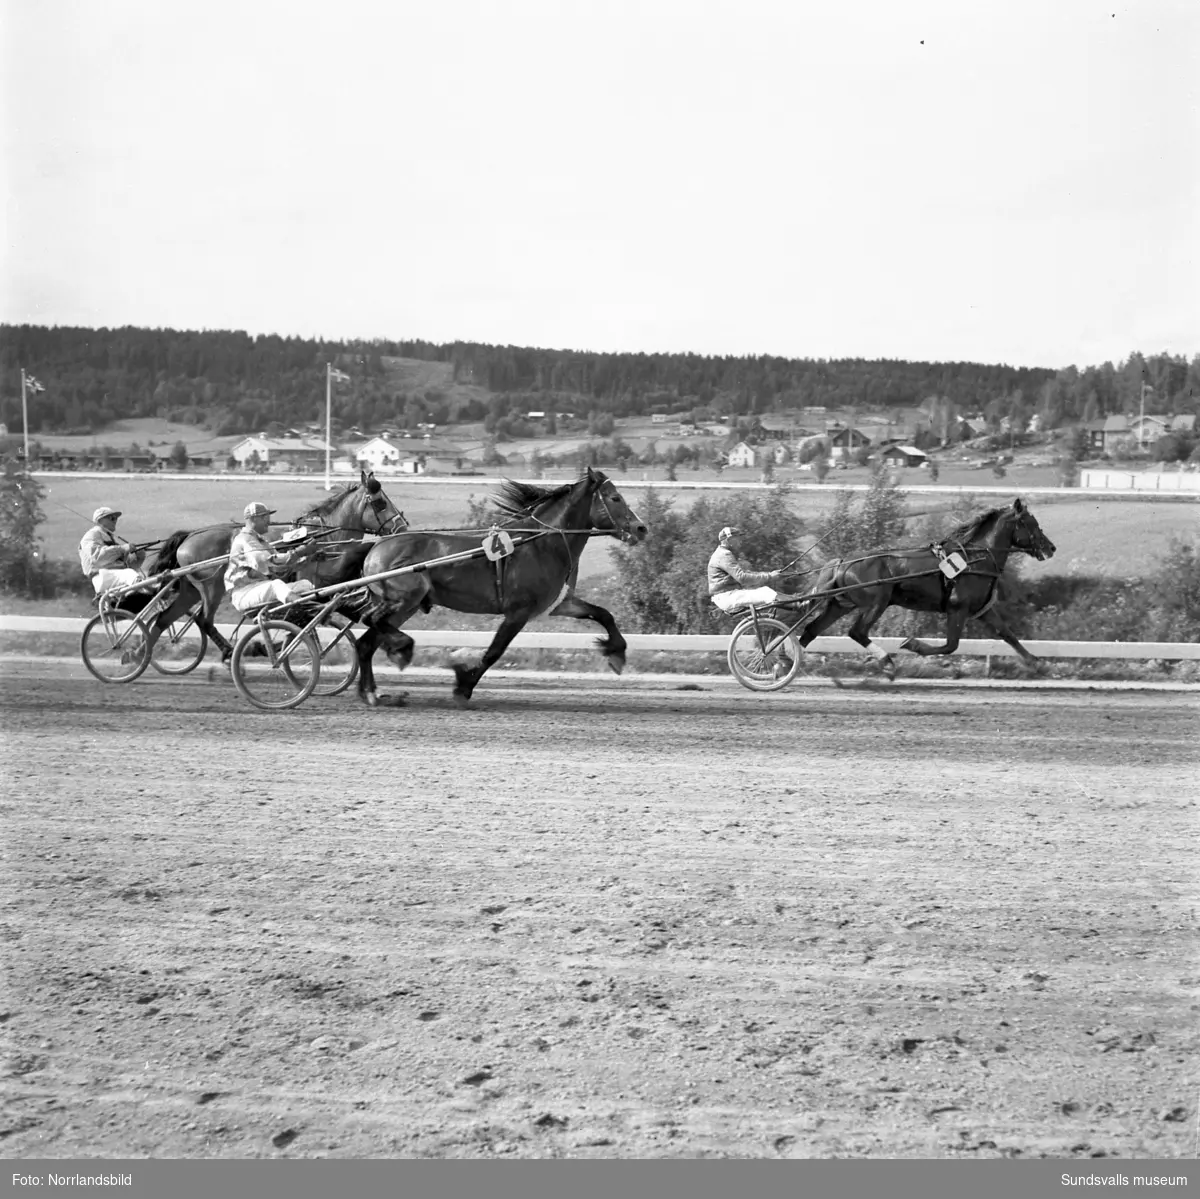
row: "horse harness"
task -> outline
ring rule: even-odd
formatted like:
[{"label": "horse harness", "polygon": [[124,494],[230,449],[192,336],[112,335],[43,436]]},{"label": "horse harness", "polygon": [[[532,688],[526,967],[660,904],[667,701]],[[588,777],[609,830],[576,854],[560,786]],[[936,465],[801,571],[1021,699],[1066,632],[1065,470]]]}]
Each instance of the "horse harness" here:
[{"label": "horse harness", "polygon": [[[995,556],[989,548],[973,555],[960,541],[933,542],[927,547],[937,560],[941,586],[940,613],[946,614],[953,598],[959,579],[966,575],[990,577],[991,581],[983,606],[970,615],[977,616],[982,615],[994,604],[1000,572],[996,570],[984,570],[974,569],[975,564],[990,559],[995,565]],[[947,545],[955,547],[947,551]]]},{"label": "horse harness", "polygon": [[[994,605],[1000,570],[977,569],[977,565],[990,560],[995,567],[995,555],[990,549],[973,552],[959,541],[949,540],[943,542],[933,542],[920,550],[910,551],[917,554],[927,552],[933,555],[937,563],[936,571],[920,571],[910,575],[895,577],[892,581],[924,577],[934,573],[938,575],[941,587],[940,613],[946,614],[953,599],[959,580],[969,575],[991,578],[991,585],[982,607],[970,614],[977,617]],[[875,554],[849,559],[840,559],[835,563],[830,585],[834,592],[852,591],[863,584],[847,583],[847,572],[849,567],[872,558],[895,556],[894,552]]]}]

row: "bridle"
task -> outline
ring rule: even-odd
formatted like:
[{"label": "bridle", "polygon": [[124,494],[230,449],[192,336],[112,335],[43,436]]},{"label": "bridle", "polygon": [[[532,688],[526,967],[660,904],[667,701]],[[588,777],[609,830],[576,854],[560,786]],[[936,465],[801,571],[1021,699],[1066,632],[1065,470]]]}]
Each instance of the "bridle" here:
[{"label": "bridle", "polygon": [[[402,531],[408,527],[408,523],[402,512],[398,509],[389,517],[385,519],[383,514],[391,503],[381,490],[368,496],[368,503],[375,517],[377,524],[377,535],[383,536]],[[388,528],[399,522],[399,528]]]},{"label": "bridle", "polygon": [[[374,493],[365,492],[366,504],[374,515],[377,527],[373,535],[388,536],[409,528],[408,523],[403,513],[398,509],[389,517],[383,516],[391,502],[381,489]],[[365,527],[361,529],[353,526],[331,525],[322,517],[308,514],[292,520],[292,528],[315,525],[325,533],[345,532],[350,533],[371,533]]]}]

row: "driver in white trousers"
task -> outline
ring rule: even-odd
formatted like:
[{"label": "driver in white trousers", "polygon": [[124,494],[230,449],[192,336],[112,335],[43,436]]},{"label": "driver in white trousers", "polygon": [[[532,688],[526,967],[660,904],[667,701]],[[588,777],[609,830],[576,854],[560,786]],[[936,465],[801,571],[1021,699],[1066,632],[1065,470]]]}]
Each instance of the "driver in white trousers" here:
[{"label": "driver in white trousers", "polygon": [[282,603],[302,599],[316,588],[310,580],[300,579],[288,584],[280,576],[311,556],[315,548],[314,544],[288,552],[276,552],[265,538],[274,511],[261,502],[252,502],[244,508],[245,525],[233,539],[225,575],[225,587],[234,608],[242,612],[271,602]]},{"label": "driver in white trousers", "polygon": [[85,576],[90,580],[97,595],[116,587],[130,586],[144,578],[139,569],[144,557],[135,547],[118,536],[115,531],[117,522],[122,512],[103,505],[93,512],[93,525],[84,535],[79,544],[79,553],[81,568]]}]

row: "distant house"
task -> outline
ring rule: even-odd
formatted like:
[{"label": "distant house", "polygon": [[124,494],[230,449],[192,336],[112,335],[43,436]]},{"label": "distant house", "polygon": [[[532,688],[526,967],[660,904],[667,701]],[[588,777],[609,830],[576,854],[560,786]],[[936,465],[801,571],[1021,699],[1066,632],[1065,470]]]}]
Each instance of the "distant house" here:
[{"label": "distant house", "polygon": [[257,462],[271,471],[306,471],[323,469],[326,460],[327,442],[316,438],[270,438],[260,435],[252,435],[230,447],[229,455],[234,458],[240,468],[245,468],[252,456],[257,455]]},{"label": "distant house", "polygon": [[1197,416],[1194,414],[1179,414],[1171,418],[1170,431],[1175,432],[1195,433],[1197,421]]},{"label": "distant house", "polygon": [[928,458],[924,451],[910,445],[894,445],[881,452],[880,457],[883,462],[891,466],[912,467],[921,467],[927,464]]},{"label": "distant house", "polygon": [[39,469],[57,471],[77,470],[86,464],[85,456],[67,451],[52,451],[44,451],[39,460]]},{"label": "distant house", "polygon": [[845,426],[829,429],[826,435],[830,448],[831,458],[849,457],[858,448],[872,444],[870,436],[859,429]]},{"label": "distant house", "polygon": [[400,466],[401,456],[400,449],[385,437],[374,437],[356,448],[353,452],[354,459],[371,470],[396,469]]},{"label": "distant house", "polygon": [[954,442],[970,440],[984,435],[987,431],[986,422],[978,418],[964,418],[957,418],[948,425],[946,438],[947,442]]},{"label": "distant house", "polygon": [[127,454],[123,458],[122,467],[126,472],[149,473],[158,469],[158,458],[152,454]]},{"label": "distant house", "polygon": [[90,470],[111,471],[119,471],[124,469],[124,456],[116,452],[97,451],[88,454],[85,463],[86,469]]},{"label": "distant house", "polygon": [[1158,415],[1146,415],[1133,418],[1129,423],[1129,430],[1140,446],[1144,447],[1153,443],[1165,435],[1171,428],[1170,418]]},{"label": "distant house", "polygon": [[744,441],[739,441],[727,454],[728,465],[732,467],[756,467],[759,463],[759,451]]}]

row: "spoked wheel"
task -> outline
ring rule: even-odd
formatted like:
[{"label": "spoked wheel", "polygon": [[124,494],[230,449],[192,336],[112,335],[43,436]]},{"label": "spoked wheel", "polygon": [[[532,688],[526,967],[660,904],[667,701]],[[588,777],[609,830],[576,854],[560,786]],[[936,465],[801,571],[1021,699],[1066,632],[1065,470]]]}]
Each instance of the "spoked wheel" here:
[{"label": "spoked wheel", "polygon": [[121,609],[114,609],[94,616],[85,627],[81,640],[81,653],[84,664],[93,676],[106,683],[128,683],[138,678],[146,669],[149,657],[146,646],[148,635],[145,626],[137,615]]},{"label": "spoked wheel", "polygon": [[150,664],[156,671],[165,675],[183,675],[195,669],[205,657],[209,643],[208,634],[196,623],[194,614],[187,614],[163,629],[152,648]]},{"label": "spoked wheel", "polygon": [[332,696],[342,693],[356,680],[359,670],[356,640],[348,627],[329,626],[320,627],[317,632],[321,645],[321,663],[319,681],[312,694],[322,696]]},{"label": "spoked wheel", "polygon": [[235,644],[230,665],[233,680],[238,691],[253,705],[265,710],[286,709],[300,704],[313,692],[319,680],[321,667],[319,646],[311,634],[298,639],[301,628],[287,621],[269,620],[251,626]]},{"label": "spoked wheel", "polygon": [[795,677],[800,668],[801,650],[797,640],[787,624],[775,618],[767,617],[747,617],[738,624],[731,635],[728,651],[728,661],[731,672],[743,686],[755,691],[775,691],[787,686]]}]

